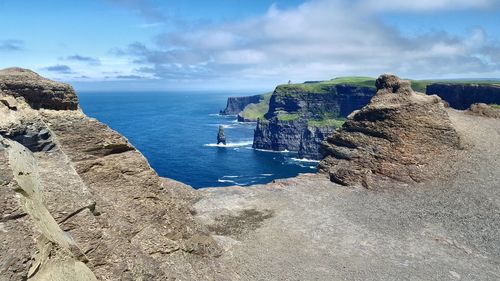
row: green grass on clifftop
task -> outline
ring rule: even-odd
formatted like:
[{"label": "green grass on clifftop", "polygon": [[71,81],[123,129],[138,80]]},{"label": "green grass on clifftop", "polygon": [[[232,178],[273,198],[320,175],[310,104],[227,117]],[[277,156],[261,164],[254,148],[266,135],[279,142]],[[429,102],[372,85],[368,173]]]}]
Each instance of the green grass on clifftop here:
[{"label": "green grass on clifftop", "polygon": [[277,118],[280,121],[294,121],[298,119],[299,119],[299,114],[282,113],[278,115]]},{"label": "green grass on clifftop", "polygon": [[328,118],[330,119],[316,120],[308,120],[308,126],[313,127],[334,127],[338,128],[342,126],[345,122],[346,119],[344,118]]},{"label": "green grass on clifftop", "polygon": [[495,109],[500,109],[500,105],[498,104],[490,104],[491,107]]},{"label": "green grass on clifftop", "polygon": [[273,92],[270,92],[265,94],[261,97],[263,97],[259,103],[255,104],[250,104],[244,108],[244,110],[240,113],[240,117],[241,116],[247,120],[255,120],[264,118],[264,113],[265,115],[268,111],[269,107],[269,101],[271,97],[272,93]]},{"label": "green grass on clifftop", "polygon": [[426,87],[430,84],[453,84],[474,85],[493,85],[500,86],[500,81],[496,80],[411,80],[411,84],[414,91],[426,93]]},{"label": "green grass on clifftop", "polygon": [[335,85],[346,84],[354,86],[375,88],[375,78],[367,77],[361,77],[353,76],[351,77],[341,77],[330,80],[325,81],[321,81],[313,83],[291,84],[286,84],[280,85],[275,89],[279,93],[283,93],[306,92],[317,93],[321,94],[331,92],[330,88]]},{"label": "green grass on clifftop", "polygon": [[[375,78],[358,76],[349,76],[347,77],[340,77],[325,81],[320,81],[312,83],[286,84],[279,85],[276,89],[279,93],[287,94],[288,93],[292,94],[295,92],[308,92],[321,94],[331,92],[330,88],[333,86],[343,84],[354,86],[375,88]],[[411,80],[412,88],[416,91],[425,93],[427,85],[435,83],[464,84],[495,85],[500,86],[500,81],[496,80],[469,80],[465,79],[439,80]]]}]

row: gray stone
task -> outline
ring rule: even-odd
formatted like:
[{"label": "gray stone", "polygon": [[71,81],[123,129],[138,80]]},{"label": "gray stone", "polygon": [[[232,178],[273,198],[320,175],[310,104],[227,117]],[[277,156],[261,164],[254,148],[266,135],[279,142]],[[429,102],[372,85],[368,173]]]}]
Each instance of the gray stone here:
[{"label": "gray stone", "polygon": [[221,125],[220,125],[218,130],[217,139],[217,144],[223,143],[221,144],[226,145],[226,140],[224,131],[224,127]]}]

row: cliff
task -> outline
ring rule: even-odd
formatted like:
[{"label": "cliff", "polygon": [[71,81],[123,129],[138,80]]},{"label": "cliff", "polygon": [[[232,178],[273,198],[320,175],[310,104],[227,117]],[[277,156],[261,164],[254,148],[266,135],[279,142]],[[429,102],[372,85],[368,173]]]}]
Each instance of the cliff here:
[{"label": "cliff", "polygon": [[229,97],[227,100],[227,104],[225,109],[220,111],[221,116],[222,115],[236,115],[243,111],[246,106],[250,104],[254,104],[259,103],[262,97],[262,95],[253,95],[255,96],[235,97]]},{"label": "cliff", "polygon": [[0,82],[0,91],[2,91],[6,94],[16,97],[23,97],[30,106],[35,109],[42,109],[40,108],[59,110],[76,110],[78,107],[78,102],[77,97],[73,89],[69,85],[56,82],[41,78],[38,74],[30,70],[18,68],[11,68],[0,70],[0,75],[2,78]]},{"label": "cliff", "polygon": [[280,151],[286,150],[298,152],[300,158],[321,159],[319,148],[321,141],[330,133],[342,124],[342,119],[354,110],[358,109],[365,105],[375,93],[375,87],[366,86],[373,81],[363,79],[348,82],[340,77],[340,81],[334,80],[315,83],[283,85],[277,87],[270,98],[268,111],[263,118],[259,119],[255,130],[253,148]]},{"label": "cliff", "polygon": [[426,93],[431,95],[434,94],[444,100],[453,108],[463,110],[469,108],[472,104],[477,103],[496,104],[500,104],[500,84],[496,84],[486,83],[482,84],[476,83],[432,83],[427,86]]},{"label": "cliff", "polygon": [[410,85],[410,81],[401,80],[397,77],[392,75],[382,75],[376,80],[377,92],[368,105],[350,115],[342,128],[327,138],[322,147],[324,158],[319,166],[319,170],[328,174],[332,181],[344,185],[354,185],[358,184],[368,187],[372,187],[376,181],[388,178],[405,182],[422,181],[442,172],[435,169],[429,169],[428,166],[448,157],[461,147],[459,137],[449,118],[442,100],[436,95],[431,96],[414,92]]},{"label": "cliff", "polygon": [[[481,105],[466,112],[446,108],[439,97],[413,93],[406,82],[385,74],[377,82],[378,92],[368,105],[349,116],[344,126],[325,142],[324,173],[310,174],[257,186],[210,188],[195,191],[180,183],[158,177],[141,154],[124,138],[103,124],[84,115],[80,110],[50,109],[52,96],[42,93],[44,107],[36,109],[30,105],[32,95],[0,92],[0,280],[338,280],[498,280],[500,212],[498,185],[500,178],[500,121],[486,116],[498,109]],[[69,86],[38,77],[33,83],[53,83],[67,88],[69,97],[75,92]],[[7,70],[8,75],[23,75],[24,69]],[[325,122],[308,120],[307,125],[322,126]],[[345,187],[362,184],[372,189]]]},{"label": "cliff", "polygon": [[257,103],[252,103],[247,105],[237,116],[238,123],[239,122],[257,122],[258,119],[262,119],[269,109],[269,105],[270,99],[272,95],[272,91],[268,93],[264,94],[261,97],[260,101]]},{"label": "cliff", "polygon": [[0,240],[0,271],[2,280],[167,280],[175,279],[192,280],[224,280],[231,270],[221,268],[216,258],[221,250],[211,236],[193,220],[191,203],[194,198],[191,188],[176,182],[158,177],[141,154],[123,137],[101,123],[84,115],[78,108],[78,100],[72,88],[68,85],[45,79],[28,70],[15,68],[0,71],[0,201],[1,205]]}]

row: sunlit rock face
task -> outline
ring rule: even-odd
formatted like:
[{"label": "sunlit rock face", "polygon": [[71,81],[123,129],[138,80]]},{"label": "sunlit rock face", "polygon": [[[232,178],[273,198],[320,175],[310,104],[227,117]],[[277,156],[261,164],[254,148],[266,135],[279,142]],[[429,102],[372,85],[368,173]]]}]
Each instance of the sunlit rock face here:
[{"label": "sunlit rock face", "polygon": [[70,85],[53,81],[42,77],[36,73],[30,70],[19,68],[8,68],[6,69],[0,70],[0,89],[5,93],[15,97],[22,97],[33,109],[74,110],[78,109],[78,100],[75,92]]},{"label": "sunlit rock face", "polygon": [[427,169],[427,165],[439,158],[444,157],[451,151],[460,148],[460,139],[449,118],[442,100],[437,96],[431,96],[412,91],[409,81],[404,81],[393,75],[386,74],[379,77],[376,82],[377,92],[368,105],[350,115],[342,128],[334,133],[323,142],[322,151],[324,158],[320,163],[319,170],[328,174],[332,181],[345,185],[355,185],[360,184],[367,187],[372,187],[375,180],[382,178],[388,178],[406,182],[422,181],[432,176],[433,171]]},{"label": "sunlit rock face", "polygon": [[226,276],[232,271],[221,268],[217,258],[221,250],[211,236],[207,235],[205,229],[194,221],[191,210],[194,193],[190,187],[168,179],[161,178],[153,171],[144,157],[122,136],[97,120],[88,117],[79,109],[77,97],[71,86],[46,79],[29,70],[14,68],[0,71],[0,242],[0,280],[220,280],[235,280]]}]

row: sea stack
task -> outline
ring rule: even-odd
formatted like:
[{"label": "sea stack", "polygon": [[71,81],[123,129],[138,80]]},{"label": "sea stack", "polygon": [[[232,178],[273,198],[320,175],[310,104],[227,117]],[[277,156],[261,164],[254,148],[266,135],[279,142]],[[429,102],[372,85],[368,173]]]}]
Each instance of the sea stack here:
[{"label": "sea stack", "polygon": [[217,145],[221,143],[224,145],[226,145],[226,140],[224,132],[224,129],[222,125],[220,125],[219,128],[217,136]]}]

